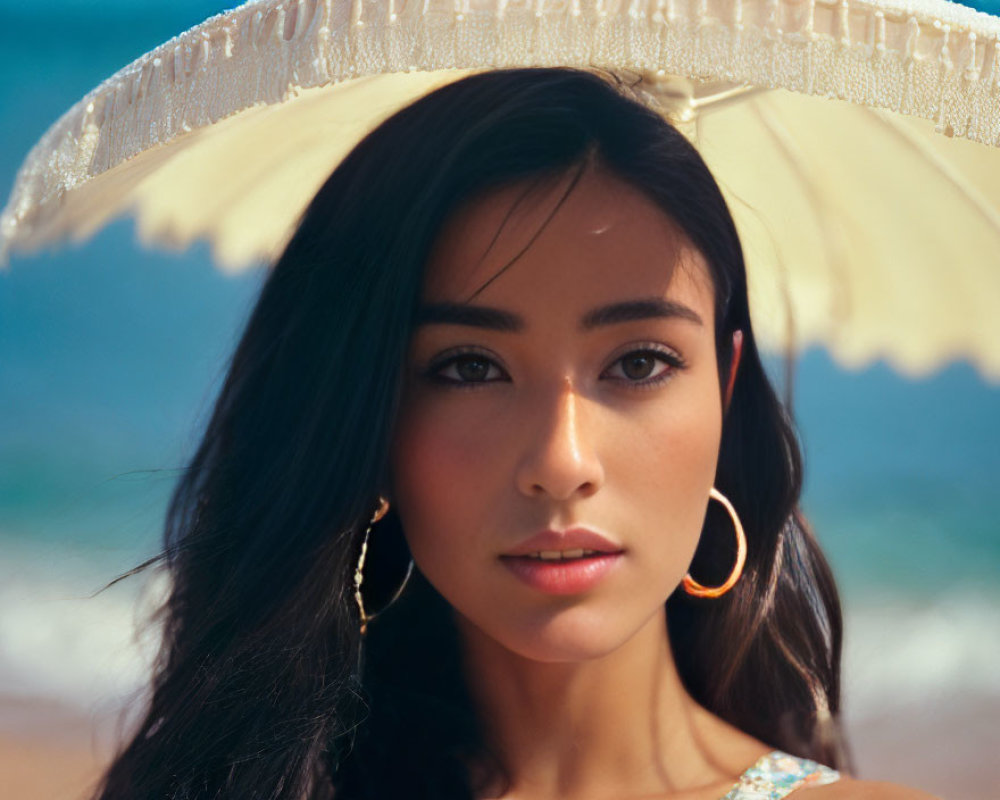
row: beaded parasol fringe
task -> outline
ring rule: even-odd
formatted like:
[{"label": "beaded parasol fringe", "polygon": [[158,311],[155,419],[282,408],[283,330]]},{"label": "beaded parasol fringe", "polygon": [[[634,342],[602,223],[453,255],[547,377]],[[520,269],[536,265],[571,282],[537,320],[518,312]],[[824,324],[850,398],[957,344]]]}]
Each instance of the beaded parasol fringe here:
[{"label": "beaded parasol fringe", "polygon": [[540,65],[601,66],[691,76],[832,97],[932,120],[940,132],[996,146],[1000,143],[1000,19],[948,2],[838,2],[767,0],[595,0],[376,0],[260,0],[212,18],[140,58],[97,87],[60,118],[32,150],[20,172],[10,202],[0,218],[0,264],[9,248],[26,249],[53,238],[46,226],[68,191],[143,152],[254,106],[279,103],[302,90],[373,74],[437,69]]}]

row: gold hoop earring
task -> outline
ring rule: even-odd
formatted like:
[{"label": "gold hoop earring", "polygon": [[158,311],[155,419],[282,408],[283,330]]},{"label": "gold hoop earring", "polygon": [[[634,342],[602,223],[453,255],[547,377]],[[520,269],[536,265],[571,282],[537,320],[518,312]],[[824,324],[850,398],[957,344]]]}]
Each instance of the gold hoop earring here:
[{"label": "gold hoop earring", "polygon": [[363,636],[366,632],[368,622],[374,619],[399,598],[408,582],[412,573],[414,563],[411,557],[403,582],[383,609],[375,614],[369,616],[365,610],[361,592],[361,588],[363,581],[363,569],[366,557],[369,535],[373,525],[383,518],[390,508],[389,502],[380,495],[378,508],[373,515],[365,531],[359,556],[354,575],[354,596],[360,612],[360,632]]},{"label": "gold hoop earring", "polygon": [[705,587],[694,580],[688,572],[683,579],[683,587],[685,592],[692,596],[716,598],[723,595],[731,589],[739,579],[745,564],[747,549],[747,544],[745,534],[738,516],[730,501],[713,486],[710,490],[710,498],[714,498],[722,504],[729,513],[735,529],[737,540],[737,554],[735,566],[726,581],[718,587]]}]

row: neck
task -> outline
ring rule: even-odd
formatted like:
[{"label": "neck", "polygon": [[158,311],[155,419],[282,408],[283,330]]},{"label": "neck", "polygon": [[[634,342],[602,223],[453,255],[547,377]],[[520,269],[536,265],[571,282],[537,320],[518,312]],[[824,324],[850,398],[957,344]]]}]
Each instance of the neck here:
[{"label": "neck", "polygon": [[498,755],[511,781],[504,798],[557,798],[577,800],[594,797],[657,796],[718,797],[724,794],[741,773],[769,749],[700,707],[685,690],[678,675],[669,642],[663,608],[624,644],[602,657],[571,663],[543,663],[513,653],[457,614],[470,690],[490,745]]}]

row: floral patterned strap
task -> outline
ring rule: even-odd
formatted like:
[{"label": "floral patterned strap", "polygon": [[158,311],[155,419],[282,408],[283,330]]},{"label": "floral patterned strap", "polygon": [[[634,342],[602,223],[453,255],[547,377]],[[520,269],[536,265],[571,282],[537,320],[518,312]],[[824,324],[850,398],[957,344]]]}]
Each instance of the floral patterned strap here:
[{"label": "floral patterned strap", "polygon": [[809,785],[820,785],[835,782],[841,777],[838,771],[808,759],[796,757],[779,750],[775,750],[762,757],[741,776],[738,782],[721,800],[779,800],[798,788]]}]

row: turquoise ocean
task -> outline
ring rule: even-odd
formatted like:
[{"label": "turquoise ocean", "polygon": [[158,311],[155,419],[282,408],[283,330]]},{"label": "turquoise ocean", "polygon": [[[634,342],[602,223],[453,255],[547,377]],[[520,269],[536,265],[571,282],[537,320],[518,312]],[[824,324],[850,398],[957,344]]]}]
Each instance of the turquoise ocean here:
[{"label": "turquoise ocean", "polygon": [[[15,258],[0,276],[0,693],[56,698],[84,707],[118,698],[141,683],[152,642],[132,640],[133,624],[141,616],[140,589],[158,590],[136,577],[88,600],[100,586],[157,552],[166,499],[211,407],[225,364],[262,281],[262,269],[228,276],[212,266],[205,245],[177,254],[137,246],[131,221],[117,221],[89,242],[39,256]],[[905,378],[883,363],[846,371],[818,347],[801,354],[794,367],[794,410],[806,457],[805,506],[839,580],[846,611],[844,708],[857,722],[942,703],[1000,701],[1000,385],[985,381],[969,363],[955,362],[922,379]],[[0,193],[5,199],[28,148],[65,109],[122,65],[225,6],[199,0],[146,0],[17,2],[0,0]],[[1000,14],[1000,2],[978,7]],[[1000,744],[1000,724],[989,728]]]}]

